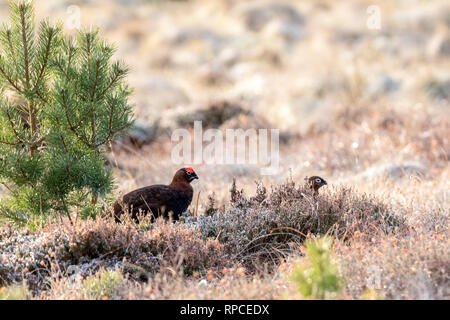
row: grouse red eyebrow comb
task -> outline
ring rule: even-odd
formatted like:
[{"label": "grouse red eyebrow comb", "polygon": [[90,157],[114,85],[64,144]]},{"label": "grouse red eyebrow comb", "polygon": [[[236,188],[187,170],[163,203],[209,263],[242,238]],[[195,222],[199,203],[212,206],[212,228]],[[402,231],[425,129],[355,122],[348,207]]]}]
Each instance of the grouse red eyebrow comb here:
[{"label": "grouse red eyebrow comb", "polygon": [[194,171],[192,167],[189,167],[184,169],[189,172],[194,173]]}]

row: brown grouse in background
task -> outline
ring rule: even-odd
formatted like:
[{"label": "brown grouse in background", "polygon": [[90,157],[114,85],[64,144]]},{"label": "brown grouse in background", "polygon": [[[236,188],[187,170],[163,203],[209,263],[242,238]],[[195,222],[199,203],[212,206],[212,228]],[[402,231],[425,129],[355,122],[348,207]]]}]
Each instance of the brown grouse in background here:
[{"label": "brown grouse in background", "polygon": [[168,185],[154,185],[141,188],[124,195],[122,199],[118,199],[114,204],[114,215],[116,222],[120,222],[120,217],[125,213],[130,214],[133,219],[138,220],[138,215],[146,215],[151,211],[154,218],[161,216],[167,219],[170,217],[174,220],[178,220],[180,215],[186,211],[192,200],[193,194],[193,189],[189,182],[199,178],[192,168],[182,168],[177,171],[174,176],[172,182]]},{"label": "brown grouse in background", "polygon": [[318,195],[318,191],[322,186],[327,185],[327,182],[322,178],[318,176],[312,176],[307,180],[309,184],[311,189],[313,189],[314,192],[313,195],[316,196]]}]

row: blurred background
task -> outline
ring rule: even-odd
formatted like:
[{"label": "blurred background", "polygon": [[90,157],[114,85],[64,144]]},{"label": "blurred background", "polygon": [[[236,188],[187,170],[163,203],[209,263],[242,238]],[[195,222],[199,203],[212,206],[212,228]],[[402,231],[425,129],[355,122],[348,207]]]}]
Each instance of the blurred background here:
[{"label": "blurred background", "polygon": [[[238,185],[252,190],[256,179],[275,183],[290,177],[299,182],[307,175],[321,174],[330,183],[352,184],[361,189],[388,193],[395,187],[410,185],[411,180],[419,181],[426,190],[435,190],[433,196],[441,199],[447,195],[449,176],[450,86],[450,4],[447,0],[349,1],[315,0],[265,1],[211,0],[195,1],[141,0],[51,1],[35,0],[36,20],[48,17],[53,21],[62,21],[66,32],[74,34],[78,27],[98,26],[102,37],[117,45],[116,57],[130,66],[129,83],[135,89],[132,99],[136,116],[136,129],[113,146],[109,157],[119,184],[117,192],[127,192],[136,187],[156,183],[168,183],[178,166],[170,162],[171,143],[170,136],[173,129],[183,127],[190,128],[195,120],[203,120],[205,125],[216,128],[280,128],[280,175],[261,178],[258,167],[195,165],[201,180],[193,188],[207,194],[213,191],[221,198],[227,196],[232,177],[238,177]],[[0,0],[0,21],[7,20],[7,0]]]}]

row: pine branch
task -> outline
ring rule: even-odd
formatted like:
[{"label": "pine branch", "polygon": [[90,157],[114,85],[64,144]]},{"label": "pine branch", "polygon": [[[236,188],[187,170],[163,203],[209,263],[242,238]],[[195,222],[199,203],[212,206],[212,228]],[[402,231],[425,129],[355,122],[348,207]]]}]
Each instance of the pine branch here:
[{"label": "pine branch", "polygon": [[98,147],[106,143],[110,138],[112,134],[112,120],[114,113],[114,104],[110,104],[110,112],[108,126],[108,134],[106,138],[101,142],[97,144],[96,143],[96,147]]},{"label": "pine branch", "polygon": [[95,74],[94,83],[90,96],[90,100],[91,102],[95,100],[94,99],[96,91],[99,78],[100,60],[96,60],[96,65]]},{"label": "pine branch", "polygon": [[86,33],[86,48],[87,56],[89,57],[91,54],[91,35],[93,34],[89,33]]},{"label": "pine branch", "polygon": [[23,45],[24,62],[26,82],[26,86],[27,90],[30,86],[30,72],[29,67],[28,44],[28,40],[26,26],[26,7],[23,3],[19,5],[21,24],[21,33]]},{"label": "pine branch", "polygon": [[8,145],[12,146],[16,146],[21,144],[21,142],[19,141],[15,143],[5,141],[1,140],[0,139],[0,144]]},{"label": "pine branch", "polygon": [[[65,151],[67,152],[65,153],[69,153],[69,149],[68,151],[67,145],[64,138],[62,134],[59,135],[59,136],[62,143]],[[57,117],[56,116],[56,121],[59,127],[60,126],[61,128],[61,122],[59,118]]]},{"label": "pine branch", "polygon": [[41,91],[36,89],[35,92],[38,97],[41,101],[42,102],[45,104],[49,102],[48,101],[45,97],[44,98],[40,92]]},{"label": "pine branch", "polygon": [[17,83],[15,83],[10,74],[9,75],[6,69],[6,65],[4,62],[2,57],[0,55],[0,72],[3,76],[3,77],[18,93],[22,93],[22,91],[19,87]]},{"label": "pine branch", "polygon": [[78,129],[84,122],[88,117],[94,110],[94,106],[96,105],[92,104],[90,105],[92,105],[90,109],[83,115],[77,125],[74,126],[74,129]]},{"label": "pine branch", "polygon": [[70,81],[70,78],[66,70],[64,70],[64,68],[61,64],[58,59],[55,59],[53,62],[58,68],[60,72],[64,75],[67,81]]},{"label": "pine branch", "polygon": [[[26,2],[21,2],[15,11],[19,19],[19,27],[22,41],[21,45],[23,50],[23,58],[25,78],[25,82],[24,87],[26,93],[31,89],[31,76],[30,72],[32,56],[34,30],[33,13],[33,9],[30,3]],[[29,123],[31,136],[35,137],[37,130],[37,116],[34,101],[28,99]],[[34,156],[37,149],[36,145],[31,145],[30,152],[31,156]]]},{"label": "pine branch", "polygon": [[14,65],[16,65],[17,64],[16,55],[13,45],[11,37],[11,31],[12,30],[8,29],[6,30],[5,31],[6,35],[8,44],[10,51],[10,55],[13,61]]},{"label": "pine branch", "polygon": [[64,138],[62,134],[60,134],[60,138],[63,144],[64,148],[64,150],[68,153],[69,151],[65,142]]},{"label": "pine branch", "polygon": [[[73,59],[76,53],[76,49],[74,47],[71,42],[69,42],[67,50],[68,50],[68,54],[67,61],[68,61],[67,65],[67,69],[66,73],[68,76],[68,71],[71,65]],[[69,80],[70,80],[69,76],[68,79]]]},{"label": "pine branch", "polygon": [[115,72],[110,82],[103,91],[102,90],[101,96],[104,96],[106,92],[107,92],[118,82],[127,74],[128,70],[124,69],[121,69],[119,64],[118,63],[112,67],[115,69]]},{"label": "pine branch", "polygon": [[84,138],[79,135],[77,129],[73,126],[68,113],[68,109],[66,97],[64,88],[62,91],[61,89],[61,94],[63,102],[63,106],[65,113],[66,120],[70,130],[71,130],[78,139],[89,147],[93,146],[92,145],[88,140]]},{"label": "pine branch", "polygon": [[[94,99],[96,91],[99,76],[100,60],[96,60],[95,78],[94,83],[90,97],[90,100],[94,107]],[[96,138],[95,113],[96,112],[92,112],[91,117],[91,121],[92,141],[92,145],[95,145]]]},{"label": "pine branch", "polygon": [[50,53],[51,46],[55,31],[53,28],[49,28],[48,31],[48,38],[45,47],[45,52],[43,60],[39,74],[36,80],[34,92],[38,92],[38,86],[40,83],[42,79],[44,72],[46,69]]},{"label": "pine branch", "polygon": [[19,143],[23,143],[23,142],[18,133],[16,130],[15,126],[12,120],[9,112],[8,109],[5,109],[5,112],[6,114],[11,127],[11,128],[13,131],[18,140]]}]

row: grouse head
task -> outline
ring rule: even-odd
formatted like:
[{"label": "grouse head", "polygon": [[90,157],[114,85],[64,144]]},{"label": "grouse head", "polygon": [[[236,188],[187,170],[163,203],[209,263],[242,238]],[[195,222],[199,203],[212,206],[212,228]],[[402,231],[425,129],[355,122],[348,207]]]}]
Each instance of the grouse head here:
[{"label": "grouse head", "polygon": [[327,185],[327,182],[322,178],[318,176],[313,176],[308,179],[308,182],[311,188],[312,189],[314,190],[314,194],[318,194],[318,191],[322,186]]},{"label": "grouse head", "polygon": [[173,177],[173,182],[179,182],[177,183],[185,182],[189,183],[196,179],[199,179],[197,175],[194,170],[190,167],[186,168],[183,168],[178,170],[175,174],[174,179]]}]

